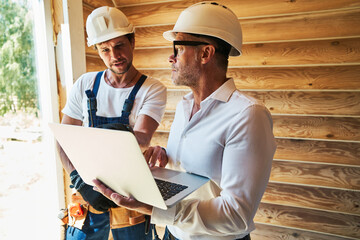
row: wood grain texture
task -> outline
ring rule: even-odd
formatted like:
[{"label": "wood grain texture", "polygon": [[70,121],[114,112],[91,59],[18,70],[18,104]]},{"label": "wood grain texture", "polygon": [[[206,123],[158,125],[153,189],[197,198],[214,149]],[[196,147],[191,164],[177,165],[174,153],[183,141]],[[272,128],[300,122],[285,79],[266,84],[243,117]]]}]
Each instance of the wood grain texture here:
[{"label": "wood grain texture", "polygon": [[360,167],[342,166],[326,164],[306,163],[302,162],[282,161],[273,161],[271,175],[270,180],[275,182],[290,183],[325,187],[334,188],[348,189],[355,190],[360,190]]},{"label": "wood grain texture", "polygon": [[[360,116],[360,92],[331,92],[313,91],[309,92],[303,91],[243,91],[245,95],[247,95],[259,100],[269,109],[272,114],[300,114],[323,115],[337,115]],[[166,110],[175,110],[177,103],[190,91],[184,90],[168,90]]]},{"label": "wood grain texture", "polygon": [[251,19],[240,21],[243,31],[245,43],[254,42],[281,41],[288,40],[311,39],[332,38],[352,36],[360,36],[360,25],[357,23],[360,22],[360,8],[357,9],[343,10],[339,11],[327,12],[304,14],[289,16],[270,17]]},{"label": "wood grain texture", "polygon": [[166,3],[167,2],[171,2],[182,1],[180,0],[147,0],[113,0],[114,4],[118,7],[131,5],[137,5],[152,4],[162,2]]},{"label": "wood grain texture", "polygon": [[103,61],[102,61],[100,57],[91,55],[86,54],[86,63],[87,61],[86,68],[87,68],[86,71],[89,72],[98,71],[102,71],[106,69],[107,68]]},{"label": "wood grain texture", "polygon": [[[339,0],[341,1],[331,0],[326,2],[310,0],[292,1],[281,1],[261,0],[255,1],[247,0],[243,0],[240,2],[237,0],[221,0],[220,3],[230,8],[238,18],[245,18],[262,16],[292,14],[296,14],[306,12],[312,12],[337,9],[346,8],[355,8],[360,6],[359,2],[355,0]],[[175,24],[176,21],[182,10],[195,3],[201,0],[171,1],[166,2],[162,1],[136,0],[114,0],[115,4],[122,10],[135,25],[166,24]],[[137,6],[125,7],[121,7],[130,4],[137,4]],[[153,4],[138,4],[141,2],[146,3],[153,2]],[[147,15],[143,13],[147,11]]]},{"label": "wood grain texture", "polygon": [[282,227],[271,225],[256,223],[256,229],[251,234],[251,239],[254,240],[311,240],[349,240],[355,238],[349,238],[342,236],[337,236],[331,235],[324,233],[320,233],[293,228]]},{"label": "wood grain texture", "polygon": [[[230,57],[229,62],[229,67],[252,66],[271,66],[308,65],[339,64],[355,64],[360,62],[360,38],[355,38],[353,39],[321,40],[317,41],[290,42],[282,43],[254,44],[244,45],[242,49],[243,53],[242,57]],[[170,64],[167,60],[169,56],[173,54],[169,43],[168,42],[169,48],[149,49],[136,49],[134,55],[134,65],[138,68],[169,68]]]},{"label": "wood grain texture", "polygon": [[[302,140],[286,139],[276,138],[277,147],[274,158],[274,159],[283,160],[290,160],[307,162],[320,163],[336,164],[357,166],[360,167],[360,143],[338,142],[307,140]],[[151,145],[159,145],[165,147],[167,144],[168,132],[156,131],[151,141]]]},{"label": "wood grain texture", "polygon": [[[337,10],[338,11],[295,15],[287,16],[280,16],[262,17],[251,19],[241,19],[240,22],[243,33],[243,41],[245,44],[252,43],[262,43],[275,41],[279,41],[309,39],[320,39],[346,37],[356,36],[360,36],[360,25],[356,23],[360,22],[360,8],[355,9]],[[148,17],[141,23],[135,23],[136,27],[137,47],[150,47],[167,46],[168,42],[162,36],[163,32],[169,30],[173,29],[174,25],[143,26],[157,20],[155,15],[154,18]],[[158,18],[165,13],[160,12]]]},{"label": "wood grain texture", "polygon": [[318,187],[313,187],[289,184],[285,183],[278,183],[270,182],[262,199],[262,202],[267,203],[271,203],[281,205],[298,207],[332,211],[360,216],[360,191],[346,190],[333,189]]},{"label": "wood grain texture", "polygon": [[[360,69],[360,65],[353,66],[338,66],[306,67],[275,67],[271,68],[267,67],[247,68],[232,68],[228,69],[227,76],[233,78],[238,89],[289,89],[320,90],[318,89],[360,90]],[[170,69],[140,69],[143,73],[158,79],[169,89],[184,89],[184,86],[175,86],[171,81],[171,70]]]},{"label": "wood grain texture", "polygon": [[113,7],[115,6],[112,0],[83,0],[83,4],[90,6],[94,9],[100,7],[105,6],[109,6]]},{"label": "wood grain texture", "polygon": [[[288,20],[290,22],[282,22],[274,24],[269,20],[265,23],[260,24],[254,20],[247,20],[242,23],[243,27],[244,43],[247,44],[255,43],[259,44],[264,43],[269,43],[274,41],[299,40],[305,39],[314,40],[324,38],[338,38],[355,36],[359,36],[358,26],[354,26],[355,30],[353,31],[347,27],[347,21],[351,22],[353,19],[344,19],[338,23],[337,21],[332,25],[336,26],[342,22],[344,26],[340,27],[341,31],[331,31],[331,29],[321,29],[321,26],[313,25],[315,26],[308,26],[308,21],[305,16],[301,21],[297,19],[296,25]],[[158,26],[138,27],[136,29],[137,42],[136,46],[140,48],[149,47],[161,47],[168,46],[169,42],[163,38],[162,34],[166,31],[170,30],[174,27],[171,25],[162,25]],[[297,32],[296,28],[312,28],[312,30],[305,30],[302,32]],[[274,25],[271,29],[274,30],[266,34],[269,30],[268,24]],[[255,30],[259,28],[263,31],[261,34]],[[296,31],[296,36],[289,35],[293,32],[292,31]],[[309,34],[313,31],[316,31],[316,34]],[[258,19],[257,21],[266,21],[263,19]],[[297,15],[292,18],[299,18]],[[278,27],[275,30],[273,27]],[[293,29],[293,30],[286,29],[288,28]],[[349,18],[349,16],[345,15],[346,17]],[[355,23],[358,21],[356,18]]]},{"label": "wood grain texture", "polygon": [[[95,8],[96,7],[92,7],[92,6],[87,4],[83,4],[83,17],[84,27],[85,33],[86,33],[86,22],[87,18]],[[86,34],[85,35],[86,36],[87,36]]]},{"label": "wood grain texture", "polygon": [[360,238],[360,216],[315,210],[277,205],[273,204],[261,203],[254,220],[258,223],[272,224],[274,225],[307,230],[332,234],[356,239]]},{"label": "wood grain texture", "polygon": [[[277,115],[272,116],[273,120],[274,135],[277,137],[300,138],[332,140],[337,140],[360,141],[360,132],[358,129],[360,125],[360,118],[325,117],[299,116]],[[165,131],[169,131],[174,117],[174,111],[166,111],[164,116],[157,130]]]},{"label": "wood grain texture", "polygon": [[[303,65],[311,66],[329,64],[354,64],[358,65],[360,61],[360,38],[349,39],[325,40],[320,40],[296,42],[279,43],[257,44],[249,44],[243,46],[243,55],[240,57],[229,57],[229,65],[231,68],[249,66],[253,67],[268,66],[280,66]],[[145,49],[135,49],[134,54],[134,66],[140,69],[167,68],[171,66],[168,60],[169,56],[173,54],[170,41],[167,48]],[[90,48],[86,48],[87,55],[96,55],[97,53]]]},{"label": "wood grain texture", "polygon": [[274,135],[279,137],[296,138],[320,139],[329,140],[341,140],[356,141],[360,142],[360,133],[359,129],[360,123],[360,118],[347,118],[325,117],[292,116],[278,116],[273,116],[274,131]]},{"label": "wood grain texture", "polygon": [[[360,166],[360,143],[338,142],[307,140],[283,139],[277,138],[276,141],[277,145],[277,149],[275,153],[274,159],[287,160],[292,160],[308,162],[327,163]],[[314,175],[317,176],[318,172]]]},{"label": "wood grain texture", "polygon": [[52,6],[53,12],[52,19],[54,35],[57,37],[61,30],[61,24],[64,24],[63,8],[63,4],[62,0],[53,0],[52,2]]},{"label": "wood grain texture", "polygon": [[339,115],[360,116],[360,92],[301,92],[284,91],[280,92],[247,92],[245,93],[257,99],[260,99],[268,108],[272,113],[285,114],[307,114],[330,115]]}]

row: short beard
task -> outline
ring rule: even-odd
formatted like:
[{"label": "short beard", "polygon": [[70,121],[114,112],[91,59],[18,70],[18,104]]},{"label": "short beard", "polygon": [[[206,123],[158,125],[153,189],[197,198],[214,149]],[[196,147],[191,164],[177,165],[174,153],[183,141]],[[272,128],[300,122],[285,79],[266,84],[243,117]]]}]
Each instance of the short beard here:
[{"label": "short beard", "polygon": [[177,86],[182,86],[195,87],[199,78],[200,75],[198,69],[192,66],[188,66],[178,71],[179,75],[178,75],[177,79],[172,79],[173,84]]},{"label": "short beard", "polygon": [[117,72],[112,69],[110,65],[110,68],[108,68],[110,71],[118,75],[122,75],[129,71],[130,67],[131,69],[132,63],[133,62],[131,62],[127,64],[126,69],[122,72]]},{"label": "short beard", "polygon": [[200,75],[199,69],[197,66],[198,64],[197,55],[196,53],[194,60],[195,61],[190,64],[192,65],[183,66],[179,68],[175,68],[176,70],[177,75],[178,74],[176,79],[175,80],[172,76],[172,81],[174,85],[179,86],[184,86],[193,87],[197,86]]}]

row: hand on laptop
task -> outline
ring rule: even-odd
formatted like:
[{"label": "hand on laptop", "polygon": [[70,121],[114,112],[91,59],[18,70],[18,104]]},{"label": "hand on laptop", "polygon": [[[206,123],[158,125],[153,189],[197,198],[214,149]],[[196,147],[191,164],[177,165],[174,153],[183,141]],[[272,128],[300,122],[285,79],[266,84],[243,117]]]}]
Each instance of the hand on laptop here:
[{"label": "hand on laptop", "polygon": [[154,146],[156,147],[150,147],[144,152],[144,156],[150,167],[154,167],[158,161],[159,164],[159,167],[164,167],[167,165],[168,161],[167,155],[165,149],[159,146]]},{"label": "hand on laptop", "polygon": [[111,189],[109,188],[100,181],[96,179],[94,181],[93,179],[94,186],[95,184],[94,190],[99,192],[103,194],[103,195],[111,200],[116,204],[119,206],[124,207],[131,210],[134,210],[140,213],[147,215],[151,215],[153,207],[149,205],[140,202],[130,197],[125,197],[115,192]]}]

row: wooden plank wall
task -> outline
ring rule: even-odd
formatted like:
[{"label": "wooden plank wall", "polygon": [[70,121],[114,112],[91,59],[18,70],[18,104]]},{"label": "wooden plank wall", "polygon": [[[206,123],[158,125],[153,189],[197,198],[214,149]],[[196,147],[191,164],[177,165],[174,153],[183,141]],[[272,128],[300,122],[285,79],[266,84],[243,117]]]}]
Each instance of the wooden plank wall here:
[{"label": "wooden plank wall", "polygon": [[[272,113],[274,124],[274,132],[278,146],[272,168],[270,181],[255,219],[257,228],[252,235],[253,240],[280,239],[302,239],[321,240],[360,239],[360,0],[219,0],[219,2],[231,8],[237,15],[242,26],[244,37],[243,56],[238,58],[230,58],[230,68],[227,74],[235,79],[237,87],[245,93],[262,100]],[[168,88],[168,100],[166,112],[161,125],[153,138],[153,143],[165,146],[177,103],[190,89],[172,86],[170,78],[170,66],[167,60],[172,51],[171,44],[162,38],[162,32],[172,28],[180,12],[188,6],[199,1],[191,0],[112,0],[84,1],[84,20],[94,8],[104,5],[115,6],[121,9],[136,26],[136,45],[134,65],[144,73],[160,79]],[[87,48],[87,71],[103,70],[104,66],[94,50]]]}]

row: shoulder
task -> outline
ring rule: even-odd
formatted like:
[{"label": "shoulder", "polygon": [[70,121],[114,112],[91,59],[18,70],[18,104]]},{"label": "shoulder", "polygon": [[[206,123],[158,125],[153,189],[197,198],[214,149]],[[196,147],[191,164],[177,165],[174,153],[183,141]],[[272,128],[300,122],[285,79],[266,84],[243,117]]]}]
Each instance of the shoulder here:
[{"label": "shoulder", "polygon": [[150,86],[154,86],[161,87],[165,88],[165,86],[162,82],[161,84],[161,81],[150,76],[147,76],[145,83]]},{"label": "shoulder", "polygon": [[237,106],[233,108],[237,109],[236,113],[241,113],[245,111],[260,112],[265,112],[268,114],[269,112],[265,105],[264,106],[263,102],[253,97],[248,95],[245,93],[238,90],[235,90],[230,99],[229,100],[230,105],[235,106]]},{"label": "shoulder", "polygon": [[88,72],[83,74],[77,79],[75,83],[82,85],[85,85],[89,83],[90,82],[92,83],[94,80],[98,72]]},{"label": "shoulder", "polygon": [[84,90],[91,88],[92,88],[95,78],[98,72],[89,72],[84,74],[83,74],[78,78],[74,84],[74,87],[79,89]]},{"label": "shoulder", "polygon": [[146,91],[151,92],[166,92],[166,88],[165,85],[158,80],[149,76],[147,76],[147,78],[144,83],[143,85],[143,89]]},{"label": "shoulder", "polygon": [[239,104],[245,108],[250,106],[255,105],[263,106],[263,103],[257,99],[249,95],[245,92],[241,92],[240,90],[236,89],[233,93],[229,101],[230,103],[231,101],[237,104]]}]

